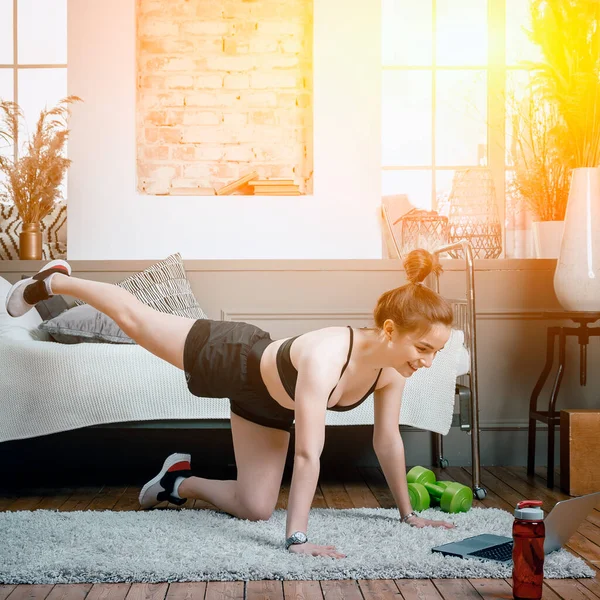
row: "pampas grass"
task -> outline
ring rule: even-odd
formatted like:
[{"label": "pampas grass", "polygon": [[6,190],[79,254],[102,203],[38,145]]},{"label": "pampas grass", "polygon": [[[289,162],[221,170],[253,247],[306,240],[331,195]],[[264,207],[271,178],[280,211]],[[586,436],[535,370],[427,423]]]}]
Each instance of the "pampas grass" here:
[{"label": "pampas grass", "polygon": [[511,116],[512,126],[512,136],[509,153],[514,167],[514,177],[509,185],[509,191],[523,198],[527,206],[537,220],[542,221],[564,220],[570,187],[570,158],[567,152],[568,145],[564,140],[567,135],[564,126],[557,112],[556,106],[539,97],[532,87],[528,87],[524,98],[520,102],[512,98]]},{"label": "pampas grass", "polygon": [[[71,160],[67,159],[63,153],[69,132],[67,125],[67,120],[70,113],[70,104],[82,100],[76,96],[68,96],[59,102],[54,108],[41,110],[34,133],[24,145],[22,154],[15,158],[0,157],[0,171],[6,175],[6,181],[2,182],[0,196],[14,202],[23,224],[40,222],[53,208],[56,202],[62,198],[60,186]],[[8,101],[0,101],[0,137],[13,141],[18,140],[19,123],[24,117],[22,110],[16,103]]]}]

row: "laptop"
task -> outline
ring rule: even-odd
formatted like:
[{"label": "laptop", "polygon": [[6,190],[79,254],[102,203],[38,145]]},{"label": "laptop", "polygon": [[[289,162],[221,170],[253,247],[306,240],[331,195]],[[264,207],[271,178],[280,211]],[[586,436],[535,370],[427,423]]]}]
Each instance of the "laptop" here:
[{"label": "laptop", "polygon": [[[546,555],[561,548],[577,530],[579,525],[600,501],[600,491],[590,494],[558,502],[544,520],[545,526],[545,534],[544,551]],[[508,537],[489,534],[483,534],[432,548],[432,552],[439,552],[446,556],[454,556],[464,558],[475,558],[505,563],[512,560],[513,539]]]}]

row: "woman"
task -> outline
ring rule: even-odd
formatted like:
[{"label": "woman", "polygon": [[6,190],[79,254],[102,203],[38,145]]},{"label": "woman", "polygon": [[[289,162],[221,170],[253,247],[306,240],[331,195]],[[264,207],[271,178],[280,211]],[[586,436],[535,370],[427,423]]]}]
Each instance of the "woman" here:
[{"label": "woman", "polygon": [[454,527],[448,523],[423,519],[413,511],[408,496],[404,450],[398,427],[402,393],[406,379],[420,368],[428,367],[449,338],[453,315],[449,303],[421,283],[429,273],[442,271],[440,265],[426,250],[414,250],[404,262],[409,283],[381,295],[374,312],[375,328],[328,327],[291,338],[273,341],[265,331],[245,323],[190,319],[158,312],[138,301],[131,293],[115,285],[70,277],[71,269],[65,261],[53,261],[33,277],[16,282],[7,296],[7,312],[16,318],[53,294],[64,294],[81,299],[112,318],[127,335],[149,351],[184,371],[190,392],[197,396],[231,399],[231,426],[237,470],[237,481],[211,480],[192,476],[189,454],[169,455],[159,473],[141,489],[140,502],[143,508],[151,508],[165,499],[180,505],[188,498],[201,499],[236,517],[252,520],[268,520],[276,506],[287,454],[291,427],[295,420],[294,466],[288,504],[285,546],[290,552],[344,558],[336,548],[307,542],[308,516],[319,476],[320,458],[324,443],[326,410],[350,410],[374,393],[374,449],[400,512],[400,521],[415,527]]}]

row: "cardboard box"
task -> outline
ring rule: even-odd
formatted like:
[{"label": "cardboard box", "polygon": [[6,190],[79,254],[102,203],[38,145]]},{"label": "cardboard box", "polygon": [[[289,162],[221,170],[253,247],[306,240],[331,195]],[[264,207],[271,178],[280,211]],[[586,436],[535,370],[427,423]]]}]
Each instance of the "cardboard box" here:
[{"label": "cardboard box", "polygon": [[572,497],[600,491],[600,410],[588,409],[570,409],[560,411],[560,475],[561,489]]}]

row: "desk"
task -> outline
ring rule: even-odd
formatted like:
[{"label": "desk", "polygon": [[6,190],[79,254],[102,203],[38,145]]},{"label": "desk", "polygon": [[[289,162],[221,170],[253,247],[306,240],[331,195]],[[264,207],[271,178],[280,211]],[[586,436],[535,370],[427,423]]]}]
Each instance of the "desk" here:
[{"label": "desk", "polygon": [[[546,362],[535,386],[530,399],[529,416],[528,450],[527,471],[529,475],[534,475],[535,463],[536,421],[542,421],[548,425],[547,488],[554,488],[554,475],[555,427],[560,425],[560,412],[554,411],[564,371],[566,355],[566,337],[571,336],[577,337],[580,349],[580,385],[586,386],[587,364],[587,347],[590,337],[600,337],[600,326],[589,327],[590,324],[600,320],[600,312],[543,312],[543,317],[550,320],[570,320],[578,324],[578,327],[549,326],[547,330],[547,345]],[[559,361],[549,400],[547,411],[540,411],[537,407],[539,395],[553,366],[555,342],[557,336],[559,341],[559,349],[558,353]]]}]

